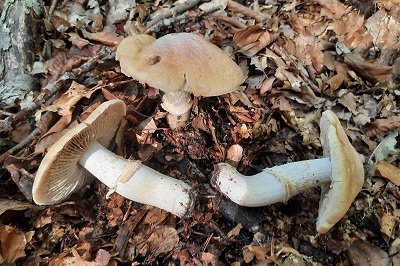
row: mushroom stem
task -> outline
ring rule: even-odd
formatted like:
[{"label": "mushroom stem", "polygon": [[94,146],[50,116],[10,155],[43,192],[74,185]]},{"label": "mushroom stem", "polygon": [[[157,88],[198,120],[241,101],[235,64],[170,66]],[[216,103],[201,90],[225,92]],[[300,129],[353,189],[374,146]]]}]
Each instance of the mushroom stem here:
[{"label": "mushroom stem", "polygon": [[220,192],[228,197],[234,202],[242,206],[253,207],[265,206],[279,202],[285,202],[293,196],[305,190],[327,182],[331,180],[331,163],[329,157],[320,159],[308,160],[290,163],[283,165],[265,169],[262,172],[252,176],[245,176],[241,174],[233,167],[226,163],[219,163],[215,168],[212,179],[213,184]]},{"label": "mushroom stem", "polygon": [[183,127],[190,117],[191,110],[192,104],[192,100],[189,93],[183,89],[178,91],[172,92],[166,92],[163,96],[162,101],[162,107],[168,112],[167,117],[167,121],[171,129],[175,129]]},{"label": "mushroom stem", "polygon": [[102,182],[117,193],[133,201],[158,207],[176,215],[180,217],[187,215],[192,203],[191,196],[191,187],[184,182],[160,173],[144,165],[139,161],[125,159],[113,153],[97,142],[93,142],[79,160],[79,164],[87,170]]}]

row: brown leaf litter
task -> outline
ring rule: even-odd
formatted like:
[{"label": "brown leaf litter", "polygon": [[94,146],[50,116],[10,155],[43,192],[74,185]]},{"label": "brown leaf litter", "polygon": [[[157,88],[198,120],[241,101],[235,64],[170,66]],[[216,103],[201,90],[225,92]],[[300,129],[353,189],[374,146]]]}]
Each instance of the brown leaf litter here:
[{"label": "brown leaf litter", "polygon": [[[28,265],[175,265],[387,265],[400,263],[400,233],[398,229],[400,189],[399,133],[400,119],[399,61],[400,9],[398,0],[348,1],[238,1],[222,0],[206,2],[196,0],[174,1],[92,1],[44,1],[46,12],[35,20],[43,26],[33,54],[37,63],[34,73],[40,80],[40,87],[23,101],[3,107],[0,113],[1,131],[0,147],[4,153],[0,158],[4,166],[0,179],[0,263]],[[72,126],[83,120],[103,101],[116,98],[123,100],[127,105],[127,115],[117,134],[114,152],[126,158],[138,158],[151,168],[192,184],[198,196],[198,209],[194,210],[191,217],[180,219],[159,209],[129,201],[110,191],[96,180],[65,202],[52,206],[37,207],[32,203],[31,188],[35,173],[47,149]],[[251,175],[266,167],[302,160],[320,158],[322,154],[318,121],[322,112],[328,108],[336,113],[351,143],[363,158],[366,174],[363,189],[344,218],[326,235],[315,235],[315,226],[320,190],[312,189],[291,199],[287,203],[252,209],[222,203],[224,199],[211,187],[209,179],[214,163],[229,162],[243,174]],[[202,35],[225,51],[242,69],[248,77],[237,92],[222,96],[195,99],[190,121],[183,130],[175,131],[168,129],[164,111],[160,106],[161,93],[156,89],[129,79],[122,74],[113,54],[120,40],[125,36],[144,32],[159,37],[171,32],[192,32]]]}]

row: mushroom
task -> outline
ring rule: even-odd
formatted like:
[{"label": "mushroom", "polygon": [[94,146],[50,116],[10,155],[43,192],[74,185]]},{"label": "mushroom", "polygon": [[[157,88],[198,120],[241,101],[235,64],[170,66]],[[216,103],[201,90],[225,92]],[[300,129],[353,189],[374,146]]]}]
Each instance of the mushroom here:
[{"label": "mushroom", "polygon": [[270,205],[279,202],[285,202],[293,196],[307,189],[320,185],[322,189],[319,211],[316,225],[318,233],[325,233],[342,218],[361,189],[364,181],[364,172],[361,158],[349,141],[341,125],[339,120],[333,112],[328,110],[323,113],[320,121],[321,139],[325,158],[301,161],[265,169],[260,173],[253,176],[244,176],[229,164],[221,163],[216,166],[213,173],[212,182],[215,187],[234,202],[242,206],[253,207]]},{"label": "mushroom", "polygon": [[122,73],[148,85],[163,91],[162,106],[168,113],[167,120],[171,128],[178,128],[183,126],[189,118],[192,105],[191,93],[195,96],[216,96],[231,92],[237,89],[244,80],[245,76],[239,66],[219,48],[202,37],[191,33],[175,33],[166,35],[158,39],[148,35],[141,34],[125,38],[120,43],[117,49],[116,58],[120,63]]},{"label": "mushroom", "polygon": [[125,159],[113,153],[107,149],[111,142],[122,119],[127,111],[124,102],[120,100],[113,100],[103,103],[90,114],[86,120],[71,129],[52,146],[44,157],[37,172],[33,185],[33,201],[40,205],[51,205],[66,199],[73,193],[85,185],[88,178],[89,172],[106,185],[119,194],[133,201],[158,207],[181,217],[187,214],[191,207],[192,201],[191,197],[190,186],[184,182],[160,173],[144,165],[140,161]]}]

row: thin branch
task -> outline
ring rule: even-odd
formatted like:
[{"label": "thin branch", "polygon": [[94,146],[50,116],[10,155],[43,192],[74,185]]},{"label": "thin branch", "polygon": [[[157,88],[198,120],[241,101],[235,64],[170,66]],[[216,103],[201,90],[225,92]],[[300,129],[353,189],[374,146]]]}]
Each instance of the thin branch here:
[{"label": "thin branch", "polygon": [[[193,16],[188,12],[186,12],[178,16],[170,18],[166,18],[158,22],[146,30],[145,33],[153,33],[157,32],[161,30],[161,28],[169,26],[175,24],[179,23],[182,24],[187,22],[193,19]],[[211,13],[213,13],[220,10],[220,7],[215,7],[208,10],[199,13],[197,17],[201,17]]]},{"label": "thin branch", "polygon": [[183,3],[177,4],[177,5],[171,8],[163,8],[156,12],[153,18],[146,25],[146,26],[148,30],[153,26],[163,20],[170,17],[179,15],[180,14],[192,8],[197,5],[202,1],[200,0],[187,0]]},{"label": "thin branch", "polygon": [[62,88],[63,88],[66,81],[73,80],[78,76],[91,70],[95,64],[97,64],[98,60],[104,57],[109,56],[114,53],[109,51],[107,48],[103,48],[97,55],[91,58],[87,61],[78,67],[69,72],[66,72],[56,80],[47,84],[45,87],[41,89],[41,93],[37,96],[35,100],[28,104],[27,107],[21,110],[15,114],[12,118],[14,123],[21,121],[25,119],[31,115],[35,110],[42,106],[44,102],[51,97]]},{"label": "thin branch", "polygon": [[254,18],[257,23],[259,23],[263,22],[268,19],[268,17],[255,11],[248,7],[244,6],[241,4],[237,2],[230,0],[228,0],[227,5],[227,7],[233,11],[233,12],[240,13],[248,17]]},{"label": "thin branch", "polygon": [[[13,147],[11,148],[0,156],[0,165],[2,165],[5,159],[9,156],[14,154],[18,152],[34,141],[36,139],[42,134],[44,133],[40,128],[40,126],[33,131],[23,140]],[[42,119],[47,119],[48,117],[49,116],[54,114],[50,112],[46,112],[42,117]]]}]

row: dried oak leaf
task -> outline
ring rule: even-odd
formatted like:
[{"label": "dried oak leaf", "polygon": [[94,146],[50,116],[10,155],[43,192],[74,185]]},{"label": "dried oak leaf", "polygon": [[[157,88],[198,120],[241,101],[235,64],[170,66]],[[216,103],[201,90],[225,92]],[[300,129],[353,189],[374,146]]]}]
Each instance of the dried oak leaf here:
[{"label": "dried oak leaf", "polygon": [[321,16],[327,16],[330,18],[335,19],[339,19],[348,12],[348,7],[342,3],[336,0],[318,0],[317,2],[323,7],[321,10]]},{"label": "dried oak leaf", "polygon": [[266,29],[264,29],[261,25],[257,24],[248,27],[235,33],[233,38],[233,42],[236,47],[240,49],[239,51],[246,55],[250,57],[255,55],[261,50],[273,42],[279,37],[279,33],[270,32]]},{"label": "dried oak leaf", "polygon": [[80,35],[74,32],[70,32],[72,33],[67,33],[70,37],[69,36],[69,41],[71,41],[73,45],[74,45],[80,49],[81,49],[87,45],[91,45],[91,43],[87,40],[79,36]]},{"label": "dried oak leaf", "polygon": [[71,70],[80,64],[82,60],[82,58],[71,56],[64,52],[59,52],[61,53],[57,53],[51,58],[45,62],[45,73],[47,76],[48,82],[55,80],[60,76],[66,72]]},{"label": "dried oak leaf", "polygon": [[0,264],[5,263],[15,263],[18,259],[26,256],[24,249],[27,243],[29,242],[32,235],[31,233],[25,233],[11,226],[4,225],[0,227]]},{"label": "dried oak leaf", "polygon": [[96,256],[95,260],[91,262],[91,261],[84,260],[74,248],[72,248],[72,253],[75,259],[75,260],[73,265],[78,266],[107,266],[110,260],[111,256],[108,252],[102,249],[99,249],[96,255]]},{"label": "dried oak leaf", "polygon": [[377,119],[368,126],[368,132],[367,130],[366,134],[368,137],[372,137],[380,133],[384,133],[393,129],[400,128],[400,116],[391,116],[391,117],[383,119]]},{"label": "dried oak leaf", "polygon": [[400,168],[393,165],[387,162],[383,161],[380,161],[376,163],[376,165],[377,169],[382,176],[390,181],[397,186],[400,186]]},{"label": "dried oak leaf", "polygon": [[380,83],[387,81],[391,78],[392,66],[383,65],[375,63],[369,63],[362,59],[359,55],[353,54],[346,54],[344,57],[344,62],[350,67],[359,75],[369,81],[375,83],[379,82]]},{"label": "dried oak leaf", "polygon": [[167,253],[173,250],[177,246],[179,242],[179,238],[178,233],[174,228],[167,226],[158,226],[153,232],[148,239],[146,244],[148,248],[146,261],[150,263],[154,261],[159,255]]}]

